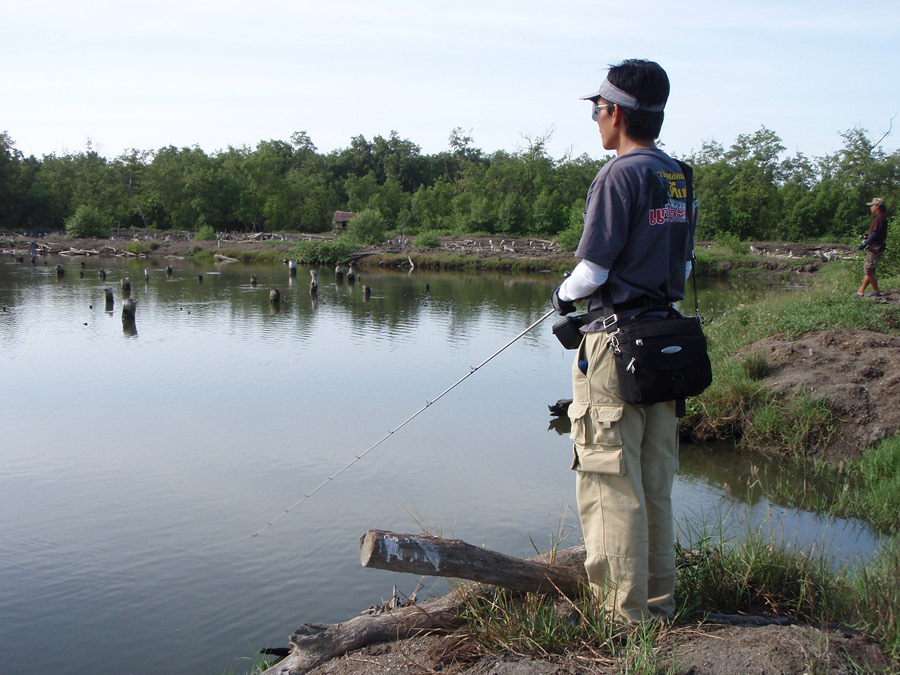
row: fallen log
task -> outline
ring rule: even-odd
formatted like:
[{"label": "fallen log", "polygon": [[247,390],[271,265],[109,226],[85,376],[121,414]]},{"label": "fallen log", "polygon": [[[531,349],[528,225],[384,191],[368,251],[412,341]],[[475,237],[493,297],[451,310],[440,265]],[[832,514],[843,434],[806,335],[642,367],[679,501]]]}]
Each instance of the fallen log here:
[{"label": "fallen log", "polygon": [[361,539],[361,562],[362,566],[423,575],[467,579],[516,591],[546,593],[561,593],[568,596],[574,595],[586,582],[584,571],[568,567],[524,560],[472,545],[460,540],[439,538],[421,535],[400,534],[370,529]]},{"label": "fallen log", "polygon": [[[486,584],[470,584],[461,586],[445,596],[412,606],[376,614],[366,614],[338,624],[303,623],[290,637],[290,653],[282,660],[268,668],[262,675],[301,675],[327,661],[372,643],[406,638],[418,633],[443,628],[450,628],[461,624],[458,609],[467,597],[491,592],[493,588]],[[547,568],[570,566],[583,576],[585,548],[581,545],[533,558],[529,561]],[[503,564],[510,560],[520,563],[527,562],[458,542],[472,549],[493,554]],[[377,531],[370,531],[360,539],[363,549],[368,538],[380,539],[374,535]],[[426,537],[415,537],[420,540],[453,541]],[[411,535],[391,535],[403,538]],[[367,556],[361,553],[361,559]]]},{"label": "fallen log", "polygon": [[300,675],[331,659],[373,643],[407,638],[417,633],[443,627],[448,628],[459,625],[458,608],[462,600],[461,596],[453,593],[418,605],[375,615],[363,615],[338,624],[303,623],[290,638],[290,653],[286,658],[267,669],[262,675]]},{"label": "fallen log", "polygon": [[239,262],[239,260],[237,259],[220,254],[216,254],[213,258],[222,262]]}]

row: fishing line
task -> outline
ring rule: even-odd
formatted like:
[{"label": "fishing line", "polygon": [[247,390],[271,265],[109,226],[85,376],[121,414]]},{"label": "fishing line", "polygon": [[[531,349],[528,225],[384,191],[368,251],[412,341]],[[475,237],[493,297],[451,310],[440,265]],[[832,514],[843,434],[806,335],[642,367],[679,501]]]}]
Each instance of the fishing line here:
[{"label": "fishing line", "polygon": [[451,391],[526,334],[550,316],[556,312],[552,309],[545,314],[510,340],[503,346],[474,367],[470,366],[470,371],[460,378],[432,400],[428,401],[419,409],[400,424],[389,431],[377,441],[309,492],[253,534],[252,537],[257,537],[309,499],[315,494],[362,459],[386,440]]}]

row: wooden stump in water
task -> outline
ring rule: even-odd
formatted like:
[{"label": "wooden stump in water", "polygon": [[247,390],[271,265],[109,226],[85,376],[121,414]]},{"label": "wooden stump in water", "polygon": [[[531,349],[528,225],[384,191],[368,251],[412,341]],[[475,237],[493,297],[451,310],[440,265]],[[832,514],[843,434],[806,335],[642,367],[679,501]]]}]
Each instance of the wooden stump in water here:
[{"label": "wooden stump in water", "polygon": [[134,322],[135,318],[137,300],[132,298],[127,298],[123,304],[122,313],[122,318],[123,322],[129,321]]}]

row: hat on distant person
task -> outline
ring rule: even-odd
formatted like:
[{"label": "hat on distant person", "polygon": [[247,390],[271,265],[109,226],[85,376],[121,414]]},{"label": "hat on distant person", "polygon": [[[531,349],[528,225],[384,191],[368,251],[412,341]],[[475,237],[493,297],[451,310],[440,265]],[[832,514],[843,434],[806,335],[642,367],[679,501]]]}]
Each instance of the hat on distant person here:
[{"label": "hat on distant person", "polygon": [[875,205],[882,206],[883,206],[885,201],[884,199],[880,197],[876,197],[871,201],[866,203],[866,205],[871,206]]}]

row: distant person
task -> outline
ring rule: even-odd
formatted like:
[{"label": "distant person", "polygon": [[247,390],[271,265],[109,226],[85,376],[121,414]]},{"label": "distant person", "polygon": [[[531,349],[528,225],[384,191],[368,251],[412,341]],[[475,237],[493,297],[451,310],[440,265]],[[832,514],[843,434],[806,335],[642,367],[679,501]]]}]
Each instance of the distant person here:
[{"label": "distant person", "polygon": [[877,267],[883,255],[885,248],[887,225],[887,214],[884,199],[878,197],[867,203],[874,217],[872,221],[868,235],[864,242],[859,246],[859,250],[867,249],[866,257],[864,265],[864,278],[861,286],[856,293],[856,297],[864,297],[867,286],[871,286],[872,290],[869,295],[873,297],[883,297],[878,286],[876,273]]}]

